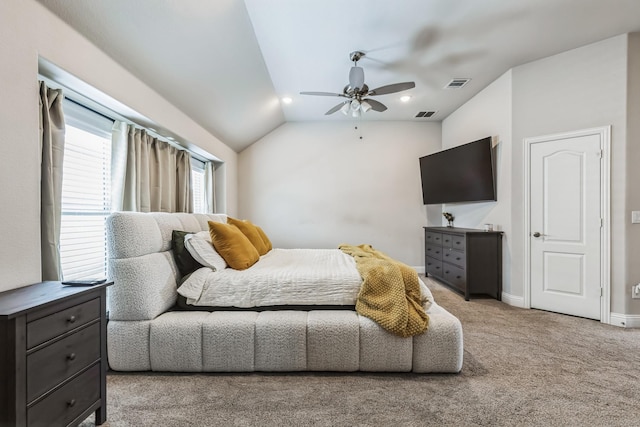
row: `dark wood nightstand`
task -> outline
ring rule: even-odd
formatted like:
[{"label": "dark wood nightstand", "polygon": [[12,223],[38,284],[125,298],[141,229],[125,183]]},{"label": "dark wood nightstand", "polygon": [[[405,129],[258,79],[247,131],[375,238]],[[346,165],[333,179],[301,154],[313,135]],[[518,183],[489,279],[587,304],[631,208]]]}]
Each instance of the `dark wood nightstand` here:
[{"label": "dark wood nightstand", "polygon": [[0,293],[0,426],[75,426],[95,411],[96,425],[106,422],[106,372],[107,368],[106,345],[106,287],[113,283],[82,287],[62,286],[60,282],[44,282]]}]

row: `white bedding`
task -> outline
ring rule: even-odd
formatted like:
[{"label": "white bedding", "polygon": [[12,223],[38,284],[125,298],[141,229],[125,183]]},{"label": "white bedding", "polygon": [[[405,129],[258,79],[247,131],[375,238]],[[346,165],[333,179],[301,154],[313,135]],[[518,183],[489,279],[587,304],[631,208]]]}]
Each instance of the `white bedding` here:
[{"label": "white bedding", "polygon": [[187,298],[187,304],[203,306],[236,307],[244,308],[279,305],[354,305],[362,280],[356,268],[354,259],[338,249],[273,249],[261,258],[256,264],[245,270],[236,270],[229,268],[219,271],[203,268],[196,271],[179,287],[178,292]]},{"label": "white bedding", "polygon": [[[338,249],[273,249],[250,268],[240,271],[229,268],[219,271],[203,268],[196,271],[179,287],[178,292],[186,298],[188,304],[198,306],[234,307],[246,308],[279,305],[355,305],[362,279],[356,268],[355,260]],[[422,295],[429,295],[426,286],[421,282]]]}]

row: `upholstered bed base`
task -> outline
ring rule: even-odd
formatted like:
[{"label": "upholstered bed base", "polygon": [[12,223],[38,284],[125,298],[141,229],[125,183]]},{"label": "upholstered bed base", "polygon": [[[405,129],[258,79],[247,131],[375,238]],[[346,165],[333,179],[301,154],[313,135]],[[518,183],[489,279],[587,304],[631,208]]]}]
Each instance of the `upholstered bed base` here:
[{"label": "upholstered bed base", "polygon": [[327,371],[460,372],[463,356],[461,326],[459,320],[435,303],[429,306],[430,323],[428,332],[411,338],[402,338],[389,333],[369,319],[349,310],[275,311],[202,311],[169,311],[176,301],[176,280],[178,273],[170,250],[171,230],[201,231],[207,229],[207,220],[225,218],[221,215],[116,213],[107,220],[107,233],[109,245],[109,278],[115,282],[108,290],[108,308],[110,315],[107,332],[109,365],[112,370],[120,371],[229,372],[265,371]]}]

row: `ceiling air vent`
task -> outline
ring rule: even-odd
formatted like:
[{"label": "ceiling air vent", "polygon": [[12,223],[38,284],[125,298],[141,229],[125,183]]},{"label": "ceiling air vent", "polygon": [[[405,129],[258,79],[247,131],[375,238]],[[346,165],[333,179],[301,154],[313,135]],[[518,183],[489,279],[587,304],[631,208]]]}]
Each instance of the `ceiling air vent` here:
[{"label": "ceiling air vent", "polygon": [[429,118],[436,114],[437,111],[421,111],[417,113],[415,117],[418,118]]},{"label": "ceiling air vent", "polygon": [[471,79],[467,78],[458,78],[451,80],[445,87],[445,89],[451,88],[453,89],[457,89],[462,87],[468,83]]}]

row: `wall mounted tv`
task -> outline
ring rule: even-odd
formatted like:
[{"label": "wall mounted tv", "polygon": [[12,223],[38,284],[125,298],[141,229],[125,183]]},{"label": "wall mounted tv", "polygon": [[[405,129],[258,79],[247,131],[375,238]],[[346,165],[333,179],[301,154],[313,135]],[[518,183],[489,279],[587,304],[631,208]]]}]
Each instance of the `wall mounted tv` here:
[{"label": "wall mounted tv", "polygon": [[479,140],[419,158],[422,184],[423,200],[425,205],[446,203],[480,201],[496,201],[496,191],[494,175],[494,164],[491,137]]}]

